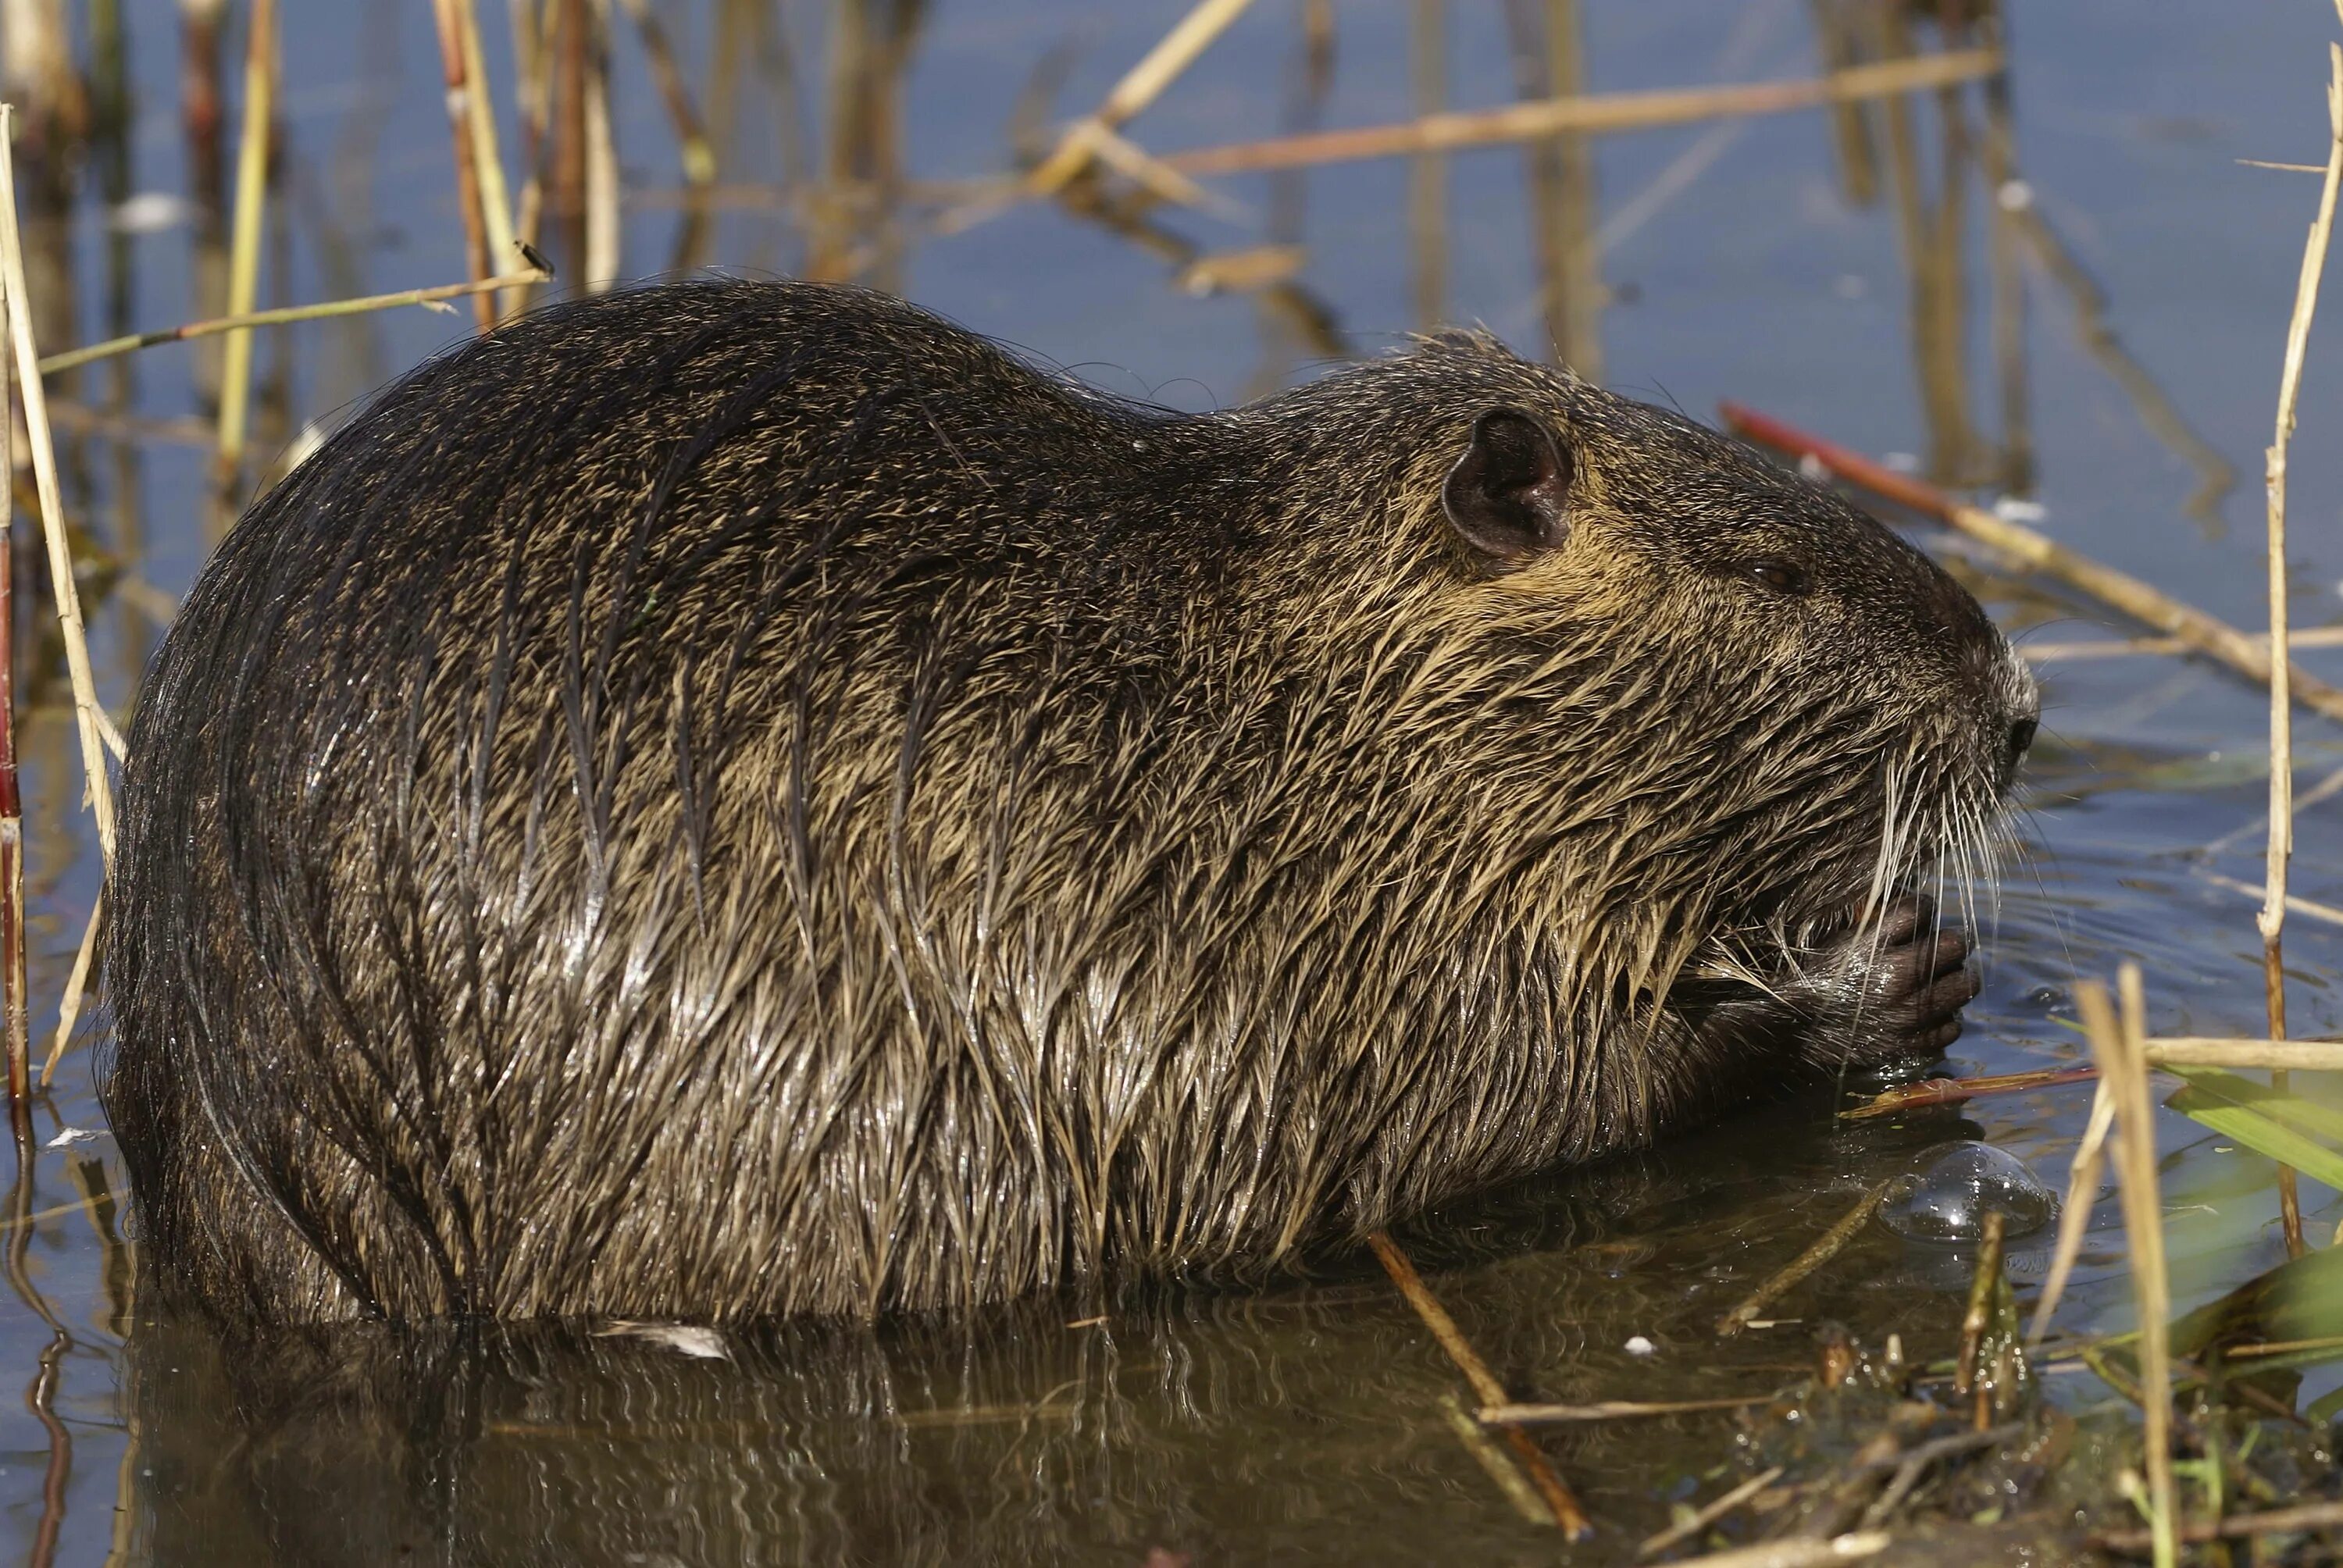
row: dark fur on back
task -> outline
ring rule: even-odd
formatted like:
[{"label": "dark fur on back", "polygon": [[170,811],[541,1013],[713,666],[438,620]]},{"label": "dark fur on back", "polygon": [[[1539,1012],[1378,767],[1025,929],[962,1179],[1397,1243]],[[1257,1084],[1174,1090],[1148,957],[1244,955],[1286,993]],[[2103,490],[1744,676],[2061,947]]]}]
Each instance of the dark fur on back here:
[{"label": "dark fur on back", "polygon": [[[1119,1273],[1260,1265],[1506,1176],[1638,1143],[1816,1045],[1798,1030],[1704,1027],[1804,983],[1813,942],[1982,830],[2007,779],[2006,735],[2023,678],[1972,600],[1922,556],[1836,498],[1691,423],[1518,360],[1485,337],[1443,337],[1232,412],[1185,417],[1111,401],[889,297],[822,286],[706,281],[548,309],[417,369],[253,509],[206,568],[148,678],[132,733],[106,964],[119,1042],[106,1101],[132,1170],[148,1253],[176,1290],[268,1319],[573,1314],[697,1319],[956,1305]],[[1569,543],[1521,564],[1480,558],[1443,517],[1442,480],[1493,406],[1548,420],[1571,451]],[[1796,559],[1812,588],[1790,598],[1749,579],[1754,558]]]}]

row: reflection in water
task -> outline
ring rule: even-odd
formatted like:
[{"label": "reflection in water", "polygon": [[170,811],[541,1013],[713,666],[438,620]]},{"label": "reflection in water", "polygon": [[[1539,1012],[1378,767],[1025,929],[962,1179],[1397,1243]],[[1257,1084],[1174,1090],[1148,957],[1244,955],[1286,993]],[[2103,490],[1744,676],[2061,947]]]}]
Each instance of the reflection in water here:
[{"label": "reflection in water", "polygon": [[[130,1343],[147,1551],[167,1563],[1139,1563],[1158,1547],[1218,1564],[1334,1553],[1348,1563],[1498,1560],[1554,1550],[1554,1533],[1508,1508],[1441,1412],[1460,1388],[1454,1372],[1370,1259],[1326,1259],[1318,1279],[1258,1293],[1184,1292],[1098,1305],[1034,1302],[964,1321],[792,1325],[725,1340],[721,1359],[562,1325],[345,1328],[225,1346],[196,1324],[144,1322]],[[1511,1190],[1428,1221],[1406,1238],[1431,1282],[1516,1396],[1566,1399],[1630,1384],[1644,1398],[1767,1392],[1796,1377],[1812,1335],[1793,1326],[1717,1346],[1710,1331],[1718,1312],[1917,1146],[1976,1131],[1949,1115],[1907,1131],[1834,1131],[1806,1104],[1712,1133],[1708,1141]],[[1598,1561],[1664,1519],[1664,1490],[1725,1451],[1730,1417],[1696,1416],[1544,1438],[1608,1526]],[[1875,1228],[1856,1241],[1848,1271],[1878,1277],[1854,1302],[1858,1334],[1942,1342],[1956,1322],[1967,1275],[1959,1263],[1916,1259]]]}]

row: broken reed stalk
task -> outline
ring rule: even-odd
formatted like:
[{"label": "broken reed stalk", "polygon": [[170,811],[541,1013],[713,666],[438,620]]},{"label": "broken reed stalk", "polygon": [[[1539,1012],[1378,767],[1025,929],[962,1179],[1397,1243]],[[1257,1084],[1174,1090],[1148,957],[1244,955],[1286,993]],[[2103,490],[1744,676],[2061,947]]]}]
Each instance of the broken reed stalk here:
[{"label": "broken reed stalk", "polygon": [[[1368,1236],[1369,1244],[1398,1290],[1468,1382],[1483,1408],[1507,1403],[1503,1388],[1439,1302],[1423,1284],[1406,1254],[1381,1231]],[[1500,1427],[1505,1442],[1551,1510],[1553,1523],[1574,1541],[1592,1533],[1592,1523],[1578,1501],[1527,1433],[1516,1424]]]},{"label": "broken reed stalk", "polygon": [[[275,74],[276,0],[254,0],[249,16],[242,121],[233,223],[227,317],[251,314],[255,303],[267,172]],[[244,459],[250,392],[252,342],[249,331],[231,331],[224,344],[216,469],[218,483],[231,487]]]},{"label": "broken reed stalk", "polygon": [[1778,1297],[1814,1272],[1845,1245],[1883,1201],[1888,1183],[1884,1181],[1871,1188],[1855,1206],[1802,1253],[1729,1312],[1717,1323],[1719,1336],[1736,1335]]},{"label": "broken reed stalk", "polygon": [[11,143],[13,109],[0,104],[0,291],[5,291],[13,359],[30,447],[52,585],[66,657],[89,803],[96,821],[105,869],[110,870],[115,850],[114,808],[100,723],[101,717],[64,519],[61,491],[29,306],[16,205],[16,187]]},{"label": "broken reed stalk", "polygon": [[621,0],[636,29],[653,78],[669,115],[678,144],[682,176],[688,186],[705,187],[714,183],[717,157],[660,22],[647,0]]},{"label": "broken reed stalk", "polygon": [[548,280],[553,273],[544,266],[533,266],[522,271],[461,283],[295,307],[270,309],[185,324],[176,327],[122,337],[42,358],[38,368],[45,377],[102,358],[163,345],[249,328],[416,306],[427,306],[451,299],[522,286]]},{"label": "broken reed stalk", "polygon": [[1098,134],[1115,130],[1148,106],[1247,9],[1252,0],[1202,0],[1112,87],[1096,110],[1069,128],[1026,179],[1026,191],[1034,196],[1053,195],[1085,168],[1098,150]]},{"label": "broken reed stalk", "polygon": [[2157,1568],[2172,1568],[2177,1503],[2172,1467],[2168,1283],[2165,1265],[2152,1107],[2141,1050],[2138,966],[2127,962],[2119,973],[2125,1016],[2120,1026],[2103,986],[2093,981],[2077,988],[2078,1010],[2108,1086],[2116,1118],[2115,1153],[2138,1320],[2137,1345],[2151,1528]]},{"label": "broken reed stalk", "polygon": [[2029,1350],[2040,1345],[2069,1279],[2088,1224],[2105,1163],[2105,1145],[2114,1119],[2114,1099],[2107,1078],[2101,1076],[2087,1124],[2070,1164],[2070,1174],[2051,1262],[2025,1338]]},{"label": "broken reed stalk", "polygon": [[1864,65],[1818,77],[1700,88],[1594,94],[1521,103],[1493,109],[1434,114],[1400,124],[1327,131],[1158,155],[1169,166],[1193,176],[1234,174],[1526,141],[1571,132],[1597,133],[1640,129],[1721,117],[1773,114],[1885,96],[1983,78],[2000,67],[1996,50],[1975,50]]},{"label": "broken reed stalk", "polygon": [[[1846,448],[1730,400],[1721,406],[1722,419],[1735,434],[1803,459],[1810,458],[1837,478],[1934,519],[1998,549],[2021,563],[2170,636],[2265,685],[2270,678],[2269,640],[2242,631],[2127,574],[2091,560],[2032,529],[1961,502],[1924,480],[1895,472]],[[2291,700],[2331,719],[2343,719],[2343,689],[2290,666]]]},{"label": "broken reed stalk", "polygon": [[[7,1087],[13,1131],[21,1148],[31,1137],[29,1080],[29,1004],[25,923],[25,900],[23,821],[15,746],[14,667],[14,499],[0,513],[0,1013],[5,1013]],[[9,335],[5,309],[0,309],[0,473],[14,489],[13,418],[6,396]],[[0,137],[11,129],[0,110]]]},{"label": "broken reed stalk", "polygon": [[2006,1217],[2000,1210],[1988,1210],[1985,1215],[1979,1254],[1964,1317],[1957,1352],[1953,1392],[1956,1397],[1967,1398],[1976,1391],[1983,1339],[1992,1322],[1995,1292],[2001,1277]]},{"label": "broken reed stalk", "polygon": [[[2317,212],[2308,236],[2286,341],[2272,443],[2266,450],[2267,545],[2270,645],[2287,645],[2288,608],[2286,540],[2287,464],[2288,445],[2296,422],[2300,377],[2332,227],[2338,182],[2343,180],[2343,47],[2330,44],[2330,77],[2327,95],[2331,139]],[[2291,711],[2288,695],[2288,660],[2274,660],[2271,674],[2269,803],[2264,902],[2257,922],[2263,940],[2267,1020],[2269,1039],[2283,1040],[2287,1030],[2282,949],[2288,869],[2292,844]],[[2289,1256],[2302,1257],[2305,1248],[2296,1172],[2281,1164],[2278,1177],[2283,1228]],[[2272,1073],[2274,1089],[2287,1088],[2283,1070]],[[2343,0],[2337,0],[2338,17],[2343,17]]]},{"label": "broken reed stalk", "polygon": [[105,908],[106,885],[102,883],[96,897],[61,997],[57,1022],[39,1077],[39,1087],[45,1091],[50,1087],[55,1071],[70,1041],[85,995]]}]

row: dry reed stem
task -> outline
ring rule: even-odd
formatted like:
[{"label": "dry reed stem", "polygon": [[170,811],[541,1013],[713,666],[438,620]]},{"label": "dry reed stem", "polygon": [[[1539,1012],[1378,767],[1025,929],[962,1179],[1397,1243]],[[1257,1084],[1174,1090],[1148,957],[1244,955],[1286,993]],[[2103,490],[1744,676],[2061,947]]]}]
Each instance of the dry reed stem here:
[{"label": "dry reed stem", "polygon": [[[276,0],[254,0],[249,18],[242,124],[234,210],[227,317],[251,314],[255,302],[266,180],[275,77]],[[249,331],[230,331],[223,349],[216,464],[217,476],[223,486],[232,483],[244,457],[249,406],[252,345]]]},{"label": "dry reed stem", "polygon": [[58,1021],[39,1077],[40,1087],[45,1091],[51,1084],[55,1070],[68,1047],[85,995],[104,911],[106,888],[102,885],[95,900],[61,997]]},{"label": "dry reed stem", "polygon": [[1503,1403],[1483,1406],[1475,1412],[1477,1420],[1486,1425],[1533,1425],[1588,1423],[1744,1409],[1769,1402],[1775,1396],[1766,1394],[1663,1402],[1606,1401],[1585,1403]]},{"label": "dry reed stem", "polygon": [[[2330,44],[2330,79],[2327,92],[2331,141],[2317,213],[2308,236],[2288,332],[2272,442],[2266,451],[2267,561],[2271,645],[2287,643],[2288,597],[2286,528],[2288,449],[2296,421],[2301,372],[2331,232],[2338,184],[2343,181],[2343,47]],[[2275,1041],[2286,1036],[2286,1002],[2282,950],[2288,869],[2293,843],[2291,709],[2288,696],[2288,660],[2272,664],[2271,687],[2269,798],[2264,903],[2257,922],[2264,945],[2264,971],[2268,1035]],[[2306,1251],[2296,1173],[2282,1164],[2278,1174],[2283,1228],[2289,1256],[2299,1257]],[[2285,1074],[2273,1072],[2273,1087],[2285,1089]],[[2343,0],[2337,0],[2339,17],[2343,17]]]},{"label": "dry reed stem", "polygon": [[[1409,173],[1408,219],[1413,275],[1412,280],[1417,327],[1430,332],[1445,316],[1448,186],[1446,157],[1427,152],[1412,160]],[[1445,0],[1413,0],[1409,38],[1412,87],[1418,117],[1443,111],[1448,97]]]},{"label": "dry reed stem", "polygon": [[1636,1557],[1648,1557],[1694,1537],[1775,1483],[1785,1473],[1785,1468],[1777,1465],[1745,1480],[1679,1523],[1645,1539],[1637,1548]]},{"label": "dry reed stem", "polygon": [[580,282],[588,292],[606,292],[619,274],[622,252],[619,205],[619,176],[609,97],[608,0],[597,0],[580,8],[580,22],[587,30],[588,46],[584,84],[584,173],[585,264]]},{"label": "dry reed stem", "polygon": [[42,375],[47,377],[99,359],[146,348],[236,330],[429,304],[546,281],[553,276],[548,268],[534,265],[524,271],[461,283],[295,307],[276,308],[185,324],[176,327],[126,336],[45,357],[38,366]]},{"label": "dry reed stem", "polygon": [[[2033,661],[2098,659],[2136,656],[2184,654],[2197,650],[2180,638],[2170,637],[2142,637],[2114,639],[2096,639],[2072,642],[2028,644],[2018,648],[2020,654]],[[2326,627],[2289,632],[2287,639],[2289,649],[2343,648],[2343,627]],[[2248,640],[2266,651],[2270,643],[2267,635],[2247,633]]]},{"label": "dry reed stem", "polygon": [[1804,1251],[1719,1320],[1716,1331],[1721,1337],[1737,1334],[1778,1297],[1813,1273],[1847,1243],[1882,1202],[1888,1184],[1885,1181],[1872,1187],[1853,1208]]},{"label": "dry reed stem", "polygon": [[1772,114],[1885,96],[1983,78],[1999,67],[1997,51],[1976,50],[1859,66],[1819,77],[1711,87],[1596,94],[1519,104],[1487,110],[1446,112],[1400,124],[1326,131],[1158,155],[1172,167],[1198,177],[1519,142],[1570,132],[1603,133],[1659,126],[1725,116]]},{"label": "dry reed stem", "polygon": [[[2011,556],[2016,560],[2183,641],[2259,682],[2268,683],[2271,663],[2268,639],[2249,635],[2127,574],[2082,556],[2032,529],[1954,499],[1941,489],[1912,476],[1898,474],[1848,449],[1730,400],[1721,406],[1722,419],[1737,435],[1816,463],[1837,477],[1943,523]],[[2292,700],[2327,717],[2343,720],[2343,690],[2295,667],[2289,682]]]},{"label": "dry reed stem", "polygon": [[[534,0],[510,0],[509,10],[515,49],[516,95],[521,125],[524,177],[516,209],[517,238],[532,246],[538,242],[544,207],[544,169],[552,103],[550,62],[561,10],[559,0],[547,0],[541,10]],[[528,290],[519,290],[521,306],[526,307]]]},{"label": "dry reed stem", "polygon": [[2156,1561],[2160,1568],[2173,1564],[2177,1497],[2172,1469],[2168,1284],[2165,1264],[2153,1115],[2141,1046],[2138,966],[2127,962],[2119,973],[2125,1017],[2119,1025],[2103,986],[2092,981],[2077,989],[2078,1009],[2109,1089],[2116,1119],[2114,1156],[2129,1245],[2129,1261],[2137,1309],[2137,1350],[2144,1442]]},{"label": "dry reed stem", "polygon": [[115,848],[114,808],[100,729],[98,702],[62,509],[62,498],[31,317],[17,216],[13,153],[13,109],[0,104],[0,290],[5,290],[13,357],[31,450],[51,578],[66,658],[89,801],[96,825],[105,869],[111,869]]},{"label": "dry reed stem", "polygon": [[[445,109],[448,119],[455,167],[458,215],[464,229],[468,276],[476,280],[486,277],[492,270],[478,186],[479,162],[474,152],[474,129],[468,70],[456,9],[461,0],[432,0],[443,72]],[[478,329],[484,333],[494,327],[497,317],[496,302],[485,294],[475,298]]]},{"label": "dry reed stem", "polygon": [[2104,1168],[2106,1141],[2113,1123],[2115,1102],[2107,1081],[2102,1075],[2084,1131],[2070,1162],[2070,1173],[2051,1261],[2025,1338],[2028,1350],[2040,1346],[2068,1282],[2085,1235]]},{"label": "dry reed stem", "polygon": [[2145,1060],[2151,1066],[2188,1066],[2230,1069],[2241,1068],[2279,1070],[2343,1071],[2343,1043],[2322,1041],[2279,1041],[2192,1037],[2170,1037],[2146,1040],[2144,1047]]},{"label": "dry reed stem", "polygon": [[1069,128],[1027,178],[1025,187],[1031,196],[1054,195],[1084,168],[1099,150],[1099,133],[1111,132],[1144,109],[1247,9],[1252,0],[1201,0],[1112,87],[1096,110]]},{"label": "dry reed stem", "polygon": [[[1406,1254],[1381,1231],[1369,1235],[1368,1242],[1398,1290],[1468,1382],[1483,1408],[1506,1403],[1503,1388],[1439,1302],[1423,1284]],[[1592,1523],[1581,1504],[1527,1433],[1515,1424],[1501,1428],[1505,1442],[1548,1505],[1554,1523],[1574,1541],[1592,1533]]]},{"label": "dry reed stem", "polygon": [[[502,265],[515,254],[517,229],[497,132],[492,89],[488,83],[474,0],[454,0],[467,85],[466,104],[470,130],[468,141],[476,169],[476,189],[483,221],[488,270]],[[526,290],[517,288],[496,302],[499,319],[518,310]]]}]

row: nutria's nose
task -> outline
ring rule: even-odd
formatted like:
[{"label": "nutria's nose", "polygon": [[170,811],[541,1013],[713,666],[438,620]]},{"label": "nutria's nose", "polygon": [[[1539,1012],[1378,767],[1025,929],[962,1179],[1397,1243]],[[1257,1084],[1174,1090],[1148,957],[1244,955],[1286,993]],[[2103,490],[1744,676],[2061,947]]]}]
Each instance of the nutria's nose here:
[{"label": "nutria's nose", "polygon": [[2029,749],[2037,730],[2037,719],[2029,716],[2017,719],[2011,723],[2008,729],[2008,750],[2010,761],[2013,766],[2024,758]]}]

